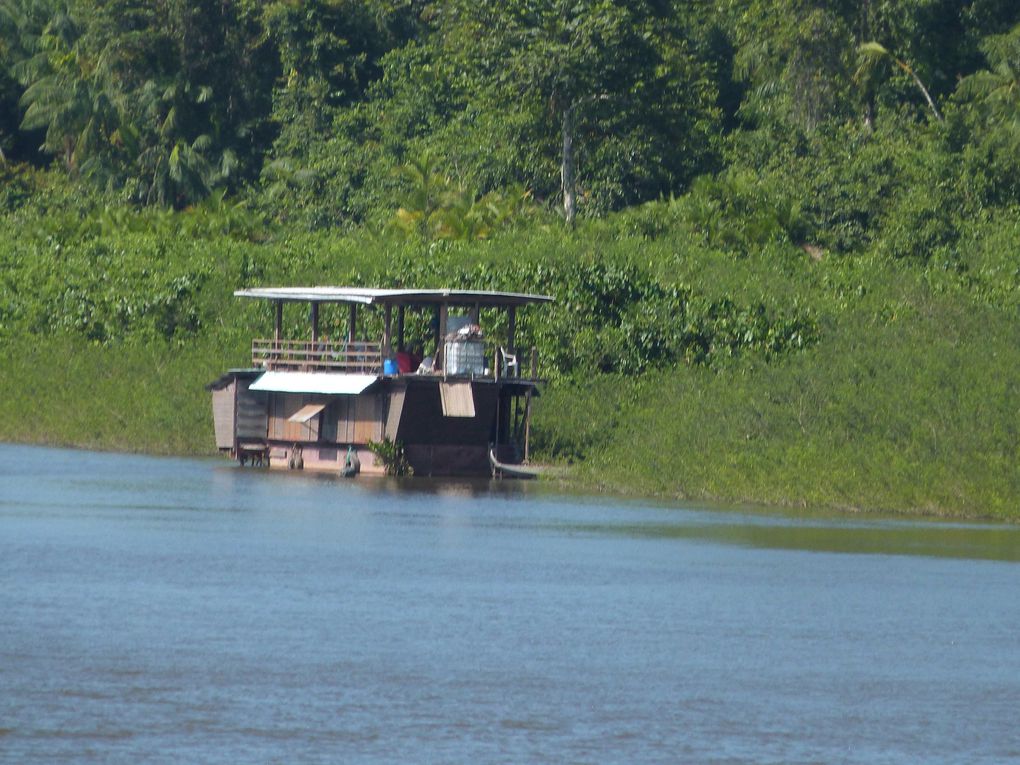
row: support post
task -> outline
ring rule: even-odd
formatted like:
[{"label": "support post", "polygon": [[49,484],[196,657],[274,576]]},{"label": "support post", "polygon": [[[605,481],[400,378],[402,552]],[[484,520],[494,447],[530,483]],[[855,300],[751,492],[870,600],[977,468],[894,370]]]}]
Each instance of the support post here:
[{"label": "support post", "polygon": [[311,320],[312,340],[313,344],[318,343],[319,337],[319,304],[313,301],[311,304]]},{"label": "support post", "polygon": [[357,308],[357,304],[351,303],[349,307],[348,339],[348,343],[353,343],[356,338]]},{"label": "support post", "polygon": [[397,321],[398,350],[405,351],[405,307],[402,303],[398,308]]},{"label": "support post", "polygon": [[523,462],[528,464],[530,451],[530,431],[531,405],[532,392],[530,387],[525,394],[525,413],[524,442],[524,447]]},{"label": "support post", "polygon": [[508,309],[507,349],[509,353],[514,353],[514,349],[516,328],[516,306],[510,305]]},{"label": "support post", "polygon": [[436,361],[436,367],[441,370],[445,368],[445,339],[447,331],[448,306],[444,301],[439,308],[439,321],[438,334],[435,357]]},{"label": "support post", "polygon": [[383,344],[382,351],[384,358],[392,351],[391,345],[392,339],[391,331],[392,319],[392,305],[386,304],[384,308],[384,321]]},{"label": "support post", "polygon": [[283,304],[283,300],[276,300],[275,304],[274,333],[273,346],[268,358],[266,367],[270,369],[276,366],[280,359],[282,351],[282,326]]}]

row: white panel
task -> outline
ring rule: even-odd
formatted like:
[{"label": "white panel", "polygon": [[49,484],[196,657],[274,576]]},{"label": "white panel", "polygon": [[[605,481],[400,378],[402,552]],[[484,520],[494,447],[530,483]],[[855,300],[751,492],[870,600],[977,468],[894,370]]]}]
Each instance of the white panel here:
[{"label": "white panel", "polygon": [[320,412],[325,408],[325,404],[310,404],[303,407],[288,419],[290,422],[305,423]]},{"label": "white panel", "polygon": [[444,416],[451,417],[475,417],[475,410],[471,382],[461,383],[440,383],[440,391]]},{"label": "white panel", "polygon": [[250,390],[292,393],[305,393],[335,395],[355,395],[363,392],[378,379],[378,375],[364,374],[351,374],[331,373],[267,371],[250,386]]}]

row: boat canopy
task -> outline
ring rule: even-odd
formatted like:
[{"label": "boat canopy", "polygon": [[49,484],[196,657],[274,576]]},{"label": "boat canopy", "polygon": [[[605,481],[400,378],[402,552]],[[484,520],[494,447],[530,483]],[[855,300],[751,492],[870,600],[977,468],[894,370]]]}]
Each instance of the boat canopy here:
[{"label": "boat canopy", "polygon": [[411,289],[388,289],[326,286],[308,287],[275,287],[242,289],[234,292],[234,296],[240,297],[293,302],[336,303],[371,305],[463,305],[491,307],[501,307],[550,302],[554,300],[551,296],[510,292],[442,289],[417,290]]}]

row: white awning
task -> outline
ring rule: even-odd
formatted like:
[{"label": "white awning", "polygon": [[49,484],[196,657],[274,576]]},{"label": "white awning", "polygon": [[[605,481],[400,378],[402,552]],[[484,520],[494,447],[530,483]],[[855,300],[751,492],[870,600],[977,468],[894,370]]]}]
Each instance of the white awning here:
[{"label": "white awning", "polygon": [[267,371],[250,386],[248,390],[293,393],[304,393],[334,395],[354,395],[362,393],[378,379],[378,375],[368,374],[353,374],[309,372]]},{"label": "white awning", "polygon": [[291,422],[305,423],[320,412],[325,408],[325,404],[310,404],[301,408],[294,414],[287,419]]}]

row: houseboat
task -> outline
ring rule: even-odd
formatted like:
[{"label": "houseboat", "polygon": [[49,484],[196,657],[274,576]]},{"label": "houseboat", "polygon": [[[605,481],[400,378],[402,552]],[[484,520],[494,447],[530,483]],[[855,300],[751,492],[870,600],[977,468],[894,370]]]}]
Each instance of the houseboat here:
[{"label": "houseboat", "polygon": [[[382,475],[396,452],[417,476],[482,475],[528,462],[532,399],[539,394],[537,349],[517,346],[518,312],[526,306],[552,301],[549,296],[492,291],[381,289],[346,287],[281,287],[244,289],[233,293],[237,298],[267,301],[274,312],[273,337],[252,340],[250,367],[231,369],[210,385],[217,448],[240,462],[279,468]],[[285,337],[285,329],[296,326],[302,338]]]}]

